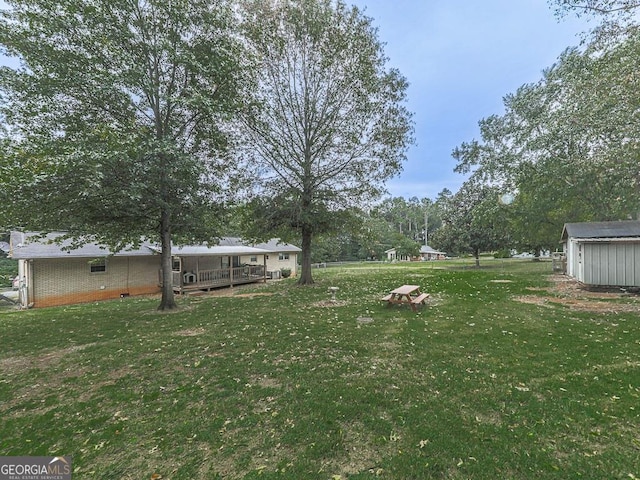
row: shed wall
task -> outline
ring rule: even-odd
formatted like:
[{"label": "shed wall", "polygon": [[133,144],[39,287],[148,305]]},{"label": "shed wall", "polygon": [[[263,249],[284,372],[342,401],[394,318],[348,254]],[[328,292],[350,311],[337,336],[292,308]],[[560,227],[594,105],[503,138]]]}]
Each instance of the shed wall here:
[{"label": "shed wall", "polygon": [[617,242],[615,243],[584,243],[584,280],[578,279],[586,284],[608,286],[640,286],[640,243],[631,243]]}]

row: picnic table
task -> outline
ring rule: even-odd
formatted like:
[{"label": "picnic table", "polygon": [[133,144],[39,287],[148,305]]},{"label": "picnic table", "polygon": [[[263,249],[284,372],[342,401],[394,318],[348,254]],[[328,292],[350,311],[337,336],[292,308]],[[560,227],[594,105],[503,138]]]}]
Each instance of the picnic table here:
[{"label": "picnic table", "polygon": [[429,294],[420,292],[420,286],[416,285],[403,285],[393,290],[381,300],[387,302],[388,307],[395,304],[403,304],[410,305],[413,311],[416,311],[418,305],[425,304],[426,299],[429,298]]}]

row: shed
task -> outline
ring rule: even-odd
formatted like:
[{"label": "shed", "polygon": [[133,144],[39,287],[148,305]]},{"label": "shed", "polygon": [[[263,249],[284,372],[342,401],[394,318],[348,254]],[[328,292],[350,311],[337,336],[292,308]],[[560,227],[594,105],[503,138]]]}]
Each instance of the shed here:
[{"label": "shed", "polygon": [[561,238],[567,266],[566,274],[587,285],[604,286],[640,287],[640,221],[616,221],[608,222],[569,223],[564,225]]}]

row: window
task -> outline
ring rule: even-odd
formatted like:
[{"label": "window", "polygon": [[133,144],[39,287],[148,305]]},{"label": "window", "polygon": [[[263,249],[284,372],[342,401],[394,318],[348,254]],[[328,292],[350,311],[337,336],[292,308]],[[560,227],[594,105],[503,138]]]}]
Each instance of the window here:
[{"label": "window", "polygon": [[289,260],[289,253],[280,253],[279,256],[279,260],[283,261],[284,260]]},{"label": "window", "polygon": [[174,257],[172,263],[172,270],[175,271],[181,271],[181,262],[180,258]]},{"label": "window", "polygon": [[257,263],[257,256],[251,256],[250,258],[250,262],[253,263]]},{"label": "window", "polygon": [[106,272],[106,258],[99,258],[93,260],[89,262],[90,266],[90,272],[93,273],[102,273]]}]

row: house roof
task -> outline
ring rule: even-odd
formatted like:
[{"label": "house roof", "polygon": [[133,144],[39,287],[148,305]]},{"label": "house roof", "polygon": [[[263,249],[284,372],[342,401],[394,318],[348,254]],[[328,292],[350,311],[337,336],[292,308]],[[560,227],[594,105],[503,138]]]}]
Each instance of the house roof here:
[{"label": "house roof", "polygon": [[[33,232],[11,232],[10,241],[10,248],[9,255],[15,259],[58,258],[92,258],[108,256],[113,253],[106,247],[93,243],[88,243],[80,247],[71,249],[72,244],[72,240],[66,239],[58,242],[57,240],[65,234],[61,232],[53,232],[42,236],[41,234]],[[143,243],[140,247],[128,249],[115,253],[116,256],[147,256],[153,254],[152,245],[148,243]]]},{"label": "house roof", "polygon": [[266,242],[253,244],[246,242],[240,238],[236,237],[222,237],[217,245],[224,246],[245,246],[265,250],[270,253],[289,252],[301,252],[300,248],[291,244],[282,242],[280,239],[274,238]]},{"label": "house roof", "polygon": [[[53,258],[94,258],[112,255],[117,256],[147,256],[160,253],[161,249],[158,245],[147,242],[142,243],[139,248],[126,249],[113,254],[107,247],[93,243],[88,243],[78,248],[70,249],[72,241],[68,239],[58,242],[54,241],[65,234],[61,232],[54,232],[43,236],[33,232],[11,232],[10,257],[17,259]],[[282,252],[301,252],[299,248],[293,245],[281,243],[276,239],[252,247],[243,243],[241,239],[232,237],[221,238],[217,245],[202,245],[172,246],[172,255],[179,256],[234,255],[259,255]]]},{"label": "house roof", "polygon": [[446,253],[444,252],[438,251],[427,245],[423,245],[420,249],[420,254],[438,254],[443,255]]},{"label": "house roof", "polygon": [[294,245],[282,242],[278,239],[272,239],[267,242],[255,244],[254,247],[262,249],[275,253],[284,252],[303,252],[300,248]]},{"label": "house roof", "polygon": [[[216,245],[212,246],[204,245],[195,245],[191,246],[172,246],[172,255],[177,256],[195,256],[218,255],[259,255],[271,253],[271,251],[242,245],[238,246],[234,246]],[[158,253],[161,251],[158,248]]]},{"label": "house roof", "polygon": [[563,228],[561,240],[566,240],[570,237],[575,238],[593,239],[604,238],[633,238],[640,237],[640,221],[616,221],[612,222],[594,222],[572,223],[566,223]]}]

